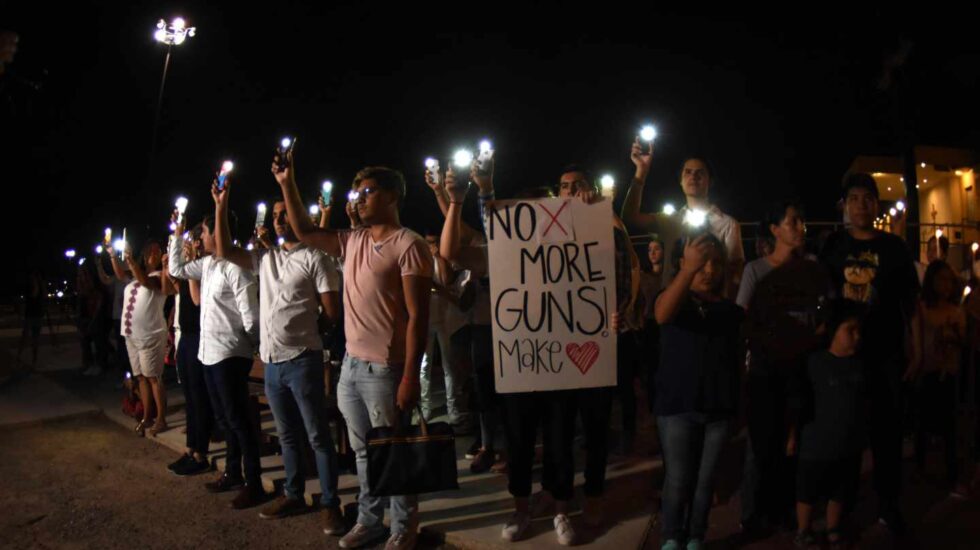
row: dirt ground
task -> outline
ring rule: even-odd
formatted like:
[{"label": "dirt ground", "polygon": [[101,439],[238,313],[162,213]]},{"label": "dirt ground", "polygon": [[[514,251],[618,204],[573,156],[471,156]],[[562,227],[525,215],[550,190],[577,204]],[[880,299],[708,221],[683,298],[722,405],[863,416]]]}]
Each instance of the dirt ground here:
[{"label": "dirt ground", "polygon": [[227,507],[233,494],[208,494],[201,485],[215,474],[181,478],[170,473],[164,466],[177,458],[173,452],[149,440],[137,437],[102,417],[92,417],[0,432],[0,548],[125,548],[129,549],[176,548],[336,548],[338,539],[323,535],[317,512],[280,520],[259,520],[257,509],[237,511]]}]

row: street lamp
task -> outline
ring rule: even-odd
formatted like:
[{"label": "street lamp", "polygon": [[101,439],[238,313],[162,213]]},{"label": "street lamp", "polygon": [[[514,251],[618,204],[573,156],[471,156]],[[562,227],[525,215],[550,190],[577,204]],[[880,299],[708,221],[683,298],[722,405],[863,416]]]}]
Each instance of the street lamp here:
[{"label": "street lamp", "polygon": [[183,18],[177,17],[168,25],[164,19],[160,19],[156,26],[156,30],[153,35],[156,41],[167,45],[167,49],[158,98],[154,122],[150,156],[150,175],[152,176],[158,128],[166,79],[173,46],[182,44],[190,37],[196,36],[196,27],[187,27],[186,22]]}]

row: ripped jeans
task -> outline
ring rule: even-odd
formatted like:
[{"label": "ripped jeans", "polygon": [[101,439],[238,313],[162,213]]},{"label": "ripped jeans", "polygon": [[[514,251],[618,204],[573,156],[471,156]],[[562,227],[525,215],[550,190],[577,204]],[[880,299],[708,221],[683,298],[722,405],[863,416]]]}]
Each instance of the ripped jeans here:
[{"label": "ripped jeans", "polygon": [[[343,360],[341,375],[338,384],[338,404],[347,424],[351,447],[355,453],[360,490],[358,505],[359,509],[357,523],[371,529],[381,528],[384,515],[384,498],[371,495],[368,484],[366,438],[368,431],[373,427],[394,425],[400,421],[400,416],[411,418],[407,415],[401,415],[396,405],[396,397],[403,370],[401,366],[366,361],[348,355]],[[418,507],[416,494],[390,497],[390,522],[392,534],[417,532]]]}]

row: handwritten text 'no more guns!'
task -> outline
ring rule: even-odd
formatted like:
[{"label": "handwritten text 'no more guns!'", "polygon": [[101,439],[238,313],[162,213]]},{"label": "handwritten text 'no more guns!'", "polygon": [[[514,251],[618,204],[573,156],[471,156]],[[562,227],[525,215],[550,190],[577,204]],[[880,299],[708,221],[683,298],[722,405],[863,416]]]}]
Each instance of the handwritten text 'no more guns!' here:
[{"label": "handwritten text 'no more guns!'", "polygon": [[616,384],[616,336],[609,326],[611,313],[616,306],[612,212],[610,200],[588,205],[577,199],[543,199],[532,201],[497,201],[489,210],[485,220],[491,270],[491,307],[497,392],[507,393],[611,386]]}]

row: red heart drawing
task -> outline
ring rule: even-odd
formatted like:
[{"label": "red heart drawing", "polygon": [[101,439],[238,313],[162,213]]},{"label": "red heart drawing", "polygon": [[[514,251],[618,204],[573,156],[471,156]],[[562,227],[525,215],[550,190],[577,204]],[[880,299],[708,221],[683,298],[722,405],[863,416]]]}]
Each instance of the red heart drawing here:
[{"label": "red heart drawing", "polygon": [[572,342],[566,346],[566,353],[570,359],[584,376],[587,373],[597,360],[599,356],[599,347],[597,343],[593,342],[589,342],[581,346]]}]

